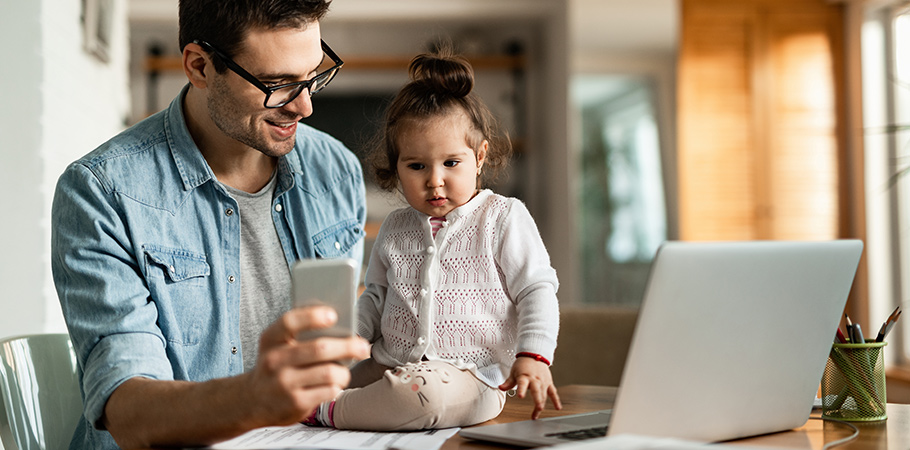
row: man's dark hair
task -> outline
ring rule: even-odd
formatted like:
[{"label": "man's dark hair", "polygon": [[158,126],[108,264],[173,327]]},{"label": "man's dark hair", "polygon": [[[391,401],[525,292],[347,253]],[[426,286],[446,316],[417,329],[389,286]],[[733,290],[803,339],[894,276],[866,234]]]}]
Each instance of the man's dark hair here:
[{"label": "man's dark hair", "polygon": [[[204,40],[230,57],[236,55],[249,30],[254,29],[298,28],[320,20],[328,12],[330,0],[179,0],[179,45],[181,50],[188,44],[196,40]],[[220,73],[227,69],[220,59],[215,57],[215,68]]]}]

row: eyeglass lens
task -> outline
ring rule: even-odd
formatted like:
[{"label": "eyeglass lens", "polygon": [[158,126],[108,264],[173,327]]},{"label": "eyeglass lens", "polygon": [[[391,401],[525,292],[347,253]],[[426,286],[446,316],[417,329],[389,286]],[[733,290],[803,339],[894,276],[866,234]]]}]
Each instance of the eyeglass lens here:
[{"label": "eyeglass lens", "polygon": [[[311,80],[309,88],[309,95],[311,96],[324,88],[335,76],[338,72],[338,68],[333,68],[334,64],[330,58],[326,57],[316,71],[318,74]],[[266,104],[267,107],[278,107],[293,101],[302,91],[306,85],[294,85],[273,91],[269,97]]]}]

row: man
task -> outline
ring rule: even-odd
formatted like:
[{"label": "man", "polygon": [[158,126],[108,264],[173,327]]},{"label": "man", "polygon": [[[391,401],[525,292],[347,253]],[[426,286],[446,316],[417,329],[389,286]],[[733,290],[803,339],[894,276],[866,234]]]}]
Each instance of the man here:
[{"label": "man", "polygon": [[300,331],[328,326],[336,320],[331,308],[289,309],[290,264],[303,257],[362,257],[365,211],[363,178],[356,158],[335,139],[297,122],[313,113],[310,96],[330,82],[342,62],[321,41],[319,22],[328,9],[328,1],[284,0],[180,0],[179,13],[183,68],[190,82],[167,109],[130,128],[71,165],[59,179],[52,212],[52,265],[56,288],[78,360],[85,409],[70,448],[132,448],[207,444],[230,438],[257,427],[297,423],[306,418],[319,403],[333,398],[349,381],[349,371],[332,361],[369,356],[366,343],[358,338],[296,341]]}]

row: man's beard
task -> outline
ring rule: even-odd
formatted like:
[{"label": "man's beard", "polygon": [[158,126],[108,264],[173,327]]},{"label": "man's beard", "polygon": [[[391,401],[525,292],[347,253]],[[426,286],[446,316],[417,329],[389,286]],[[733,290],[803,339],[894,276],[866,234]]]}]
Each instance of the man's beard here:
[{"label": "man's beard", "polygon": [[[227,136],[252,148],[268,156],[279,157],[287,154],[293,149],[295,142],[294,137],[281,141],[269,140],[266,132],[259,125],[266,119],[253,116],[244,116],[236,113],[248,109],[241,105],[227,88],[223,80],[216,77],[210,85],[211,92],[208,97],[207,104],[210,116],[215,125]],[[298,118],[294,115],[289,115],[280,109],[276,109],[270,121],[281,123],[292,122]]]}]

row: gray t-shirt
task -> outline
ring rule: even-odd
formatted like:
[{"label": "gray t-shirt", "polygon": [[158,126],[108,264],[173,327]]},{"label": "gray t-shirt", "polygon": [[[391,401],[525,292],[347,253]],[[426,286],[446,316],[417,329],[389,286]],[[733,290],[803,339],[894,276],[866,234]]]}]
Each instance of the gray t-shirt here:
[{"label": "gray t-shirt", "polygon": [[273,176],[268,184],[257,193],[248,193],[223,185],[238,203],[238,208],[241,219],[241,278],[240,336],[244,369],[248,371],[255,366],[258,355],[259,338],[263,330],[271,324],[290,308],[291,284],[289,267],[283,252],[271,214],[277,176]]}]

